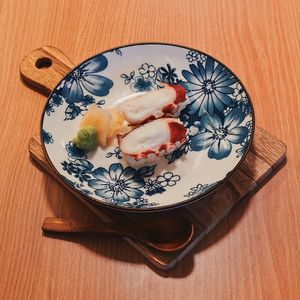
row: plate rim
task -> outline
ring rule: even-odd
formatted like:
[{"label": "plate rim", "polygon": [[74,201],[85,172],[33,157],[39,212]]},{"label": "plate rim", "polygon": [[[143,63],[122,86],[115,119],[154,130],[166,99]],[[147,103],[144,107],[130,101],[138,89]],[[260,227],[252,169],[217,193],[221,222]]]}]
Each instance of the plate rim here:
[{"label": "plate rim", "polygon": [[[140,43],[130,43],[107,49],[91,56],[77,64],[67,73],[62,78],[51,91],[45,102],[42,112],[40,122],[40,137],[42,148],[47,160],[53,171],[57,174],[61,181],[74,191],[74,192],[88,201],[102,207],[124,212],[141,213],[151,213],[178,209],[201,200],[205,198],[217,190],[226,183],[237,170],[244,161],[249,152],[251,145],[252,145],[255,131],[256,123],[255,113],[253,103],[249,93],[241,80],[228,66],[213,56],[195,48],[177,44],[161,42],[142,42]],[[142,46],[145,45],[154,45],[173,46],[197,52],[211,58],[219,64],[220,64],[230,71],[234,77],[238,79],[238,83],[242,86],[247,96],[252,112],[252,130],[249,142],[246,150],[235,167],[230,171],[226,175],[223,179],[214,184],[200,195],[195,196],[179,202],[166,205],[135,208],[124,207],[116,205],[103,201],[99,201],[85,194],[80,190],[73,187],[57,169],[52,162],[46,149],[42,133],[46,107],[56,89],[67,76],[81,65],[94,58],[105,53],[115,51],[113,50],[126,48],[134,46]]]}]

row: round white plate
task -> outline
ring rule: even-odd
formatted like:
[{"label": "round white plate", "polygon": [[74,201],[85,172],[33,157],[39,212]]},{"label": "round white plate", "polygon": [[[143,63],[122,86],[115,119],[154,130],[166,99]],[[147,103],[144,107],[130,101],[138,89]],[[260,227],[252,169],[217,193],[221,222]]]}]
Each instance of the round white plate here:
[{"label": "round white plate", "polygon": [[[41,125],[41,135],[45,151],[53,167],[67,184],[90,199],[100,204],[130,211],[151,211],[177,207],[198,199],[219,187],[237,168],[245,156],[252,140],[254,125],[254,114],[251,101],[244,87],[237,77],[223,64],[210,56],[199,51],[181,46],[157,43],[129,45],[107,51],[88,59],[76,67],[59,83],[50,96],[44,109]],[[189,103],[179,116],[187,130],[186,142],[173,153],[162,157],[155,165],[149,165],[135,169],[127,164],[117,146],[117,142],[105,149],[99,147],[95,152],[87,153],[75,147],[71,141],[78,131],[80,119],[90,105],[95,102],[99,107],[114,106],[121,100],[135,93],[162,88],[162,82],[183,85],[186,89]]]}]

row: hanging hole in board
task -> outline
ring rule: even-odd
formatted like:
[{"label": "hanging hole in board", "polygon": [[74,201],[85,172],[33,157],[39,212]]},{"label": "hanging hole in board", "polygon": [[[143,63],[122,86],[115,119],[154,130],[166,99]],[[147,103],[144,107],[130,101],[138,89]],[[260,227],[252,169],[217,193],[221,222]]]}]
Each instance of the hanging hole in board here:
[{"label": "hanging hole in board", "polygon": [[37,60],[35,64],[35,66],[39,69],[49,68],[52,64],[52,60],[51,59],[46,57],[44,57],[37,59]]}]

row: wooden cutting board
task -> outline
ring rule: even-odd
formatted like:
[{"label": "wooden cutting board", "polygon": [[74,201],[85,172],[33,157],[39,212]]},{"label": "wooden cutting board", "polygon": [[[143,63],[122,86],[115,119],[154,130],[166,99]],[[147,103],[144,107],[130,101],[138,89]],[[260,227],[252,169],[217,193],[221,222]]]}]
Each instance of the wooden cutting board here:
[{"label": "wooden cutting board", "polygon": [[[164,253],[128,238],[123,238],[146,258],[153,265],[162,270],[167,270],[173,267],[187,254],[220,222],[226,217],[237,202],[243,198],[258,190],[264,182],[274,174],[274,171],[282,166],[285,159],[286,147],[284,143],[272,136],[262,128],[256,127],[253,143],[247,156],[236,172],[231,177],[227,182],[216,191],[200,201],[181,208],[166,212],[153,213],[149,215],[134,213],[125,213],[106,208],[100,207],[91,202],[64,184],[50,166],[43,152],[39,136],[33,136],[29,143],[29,150],[32,158],[63,185],[92,211],[103,220],[117,222],[127,222],[138,223],[141,218],[150,220],[166,214],[179,214],[187,217],[195,224],[195,233],[191,241],[184,249],[171,253]],[[62,78],[75,66],[59,49],[50,46],[37,49],[24,58],[20,65],[20,71],[23,81],[31,87],[48,96]]]}]

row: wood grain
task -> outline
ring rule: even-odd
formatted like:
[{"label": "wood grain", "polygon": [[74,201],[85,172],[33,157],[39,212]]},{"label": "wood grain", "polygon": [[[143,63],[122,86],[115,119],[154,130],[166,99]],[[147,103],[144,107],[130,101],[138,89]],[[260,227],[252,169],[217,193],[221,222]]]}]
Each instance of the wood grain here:
[{"label": "wood grain", "polygon": [[[181,215],[186,217],[194,224],[195,230],[193,237],[187,245],[182,249],[172,253],[165,253],[152,248],[144,244],[128,238],[123,238],[157,268],[165,271],[171,269],[180,261],[220,222],[227,216],[235,205],[244,198],[251,195],[260,188],[262,182],[273,175],[276,170],[282,163],[285,158],[286,148],[285,144],[270,135],[264,129],[256,128],[254,139],[249,153],[239,168],[226,183],[217,190],[204,199],[185,207],[170,211],[163,212],[150,215],[127,213],[110,210],[91,201],[75,191],[65,184],[50,165],[44,153],[39,137],[34,136],[30,139],[29,150],[32,157],[38,164],[68,190],[82,203],[96,215],[101,219],[107,220],[111,222],[125,224],[129,223],[139,225],[139,221],[148,222],[156,218],[173,215]],[[258,152],[259,147],[264,149],[264,152]]]},{"label": "wood grain", "polygon": [[44,94],[48,96],[58,83],[74,66],[67,56],[66,56],[57,48],[49,46],[44,46],[33,51],[24,58],[20,64],[20,71],[21,77],[25,83]]},{"label": "wood grain", "polygon": [[[269,178],[285,157],[286,149],[286,145],[273,137],[266,131],[257,127],[255,133],[250,152],[236,173],[222,187],[205,199],[189,206],[174,210],[152,215],[143,215],[118,212],[107,209],[103,209],[103,205],[91,205],[91,200],[82,196],[66,185],[51,167],[46,158],[38,137],[32,137],[29,144],[29,150],[32,158],[79,200],[97,215],[101,218],[104,214],[114,222],[124,224],[130,223],[139,226],[140,221],[151,222],[153,218],[158,218],[164,214],[169,216],[174,214],[187,216],[195,227],[195,233],[190,241],[184,248],[172,253],[165,253],[154,249],[132,239],[124,239],[128,242],[155,266],[162,270],[168,270],[175,266],[186,255],[220,222],[225,218],[236,204],[246,196],[258,190],[261,184],[265,179]],[[37,89],[44,94],[49,94],[49,90],[54,89],[54,78],[57,83],[70,71],[71,63],[67,66],[64,61],[70,61],[65,54],[53,47],[41,47],[35,50],[22,60],[20,67],[21,76],[33,89]],[[47,60],[51,63],[46,67],[41,70],[37,64],[38,60]]]},{"label": "wood grain", "polygon": [[[267,0],[263,1],[217,0],[158,1],[116,0],[89,1],[69,0],[22,1],[1,0],[0,5],[0,18],[1,68],[0,75],[1,95],[0,100],[2,116],[0,120],[0,211],[1,221],[0,268],[2,272],[0,279],[0,299],[176,299],[299,299],[300,291],[300,184],[300,159],[299,155],[300,139],[298,124],[300,109],[299,104],[300,14],[298,0]],[[42,237],[40,226],[45,216],[97,219],[51,178],[40,172],[29,158],[27,148],[30,137],[38,130],[44,98],[24,86],[19,79],[18,65],[24,56],[42,45],[53,45],[61,49],[77,62],[105,49],[123,44],[142,41],[161,41],[181,44],[201,49],[219,59],[235,72],[246,86],[255,106],[257,123],[273,135],[284,141],[288,148],[287,165],[250,200],[242,203],[189,255],[173,270],[163,277],[144,264],[144,259],[119,239],[107,237],[100,238],[56,240]]]}]

